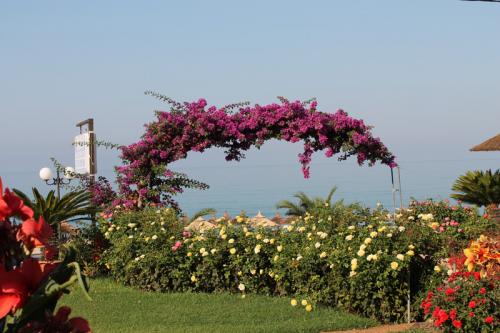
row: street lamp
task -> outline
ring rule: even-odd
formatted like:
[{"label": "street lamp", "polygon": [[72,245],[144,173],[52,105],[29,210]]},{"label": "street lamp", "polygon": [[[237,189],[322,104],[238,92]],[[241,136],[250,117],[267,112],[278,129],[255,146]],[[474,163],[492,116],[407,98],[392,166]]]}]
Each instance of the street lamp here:
[{"label": "street lamp", "polygon": [[60,177],[60,169],[56,167],[56,176],[57,177],[53,178],[53,174],[51,169],[47,167],[43,167],[45,168],[40,169],[39,174],[40,178],[46,182],[46,184],[51,186],[55,185],[57,190],[57,196],[60,200],[60,189],[61,185],[65,185],[69,184],[74,177],[75,172],[74,168],[70,167],[66,167],[63,171],[63,178]]},{"label": "street lamp", "polygon": [[[61,185],[65,185],[69,184],[74,177],[75,172],[74,168],[70,167],[64,168],[63,173],[63,178],[60,177],[60,168],[56,166],[56,176],[54,179],[53,174],[51,168],[45,167],[39,170],[39,175],[42,180],[46,182],[46,184],[51,186],[55,185],[56,187],[58,200],[60,200],[60,189]],[[61,238],[61,233],[60,226],[58,223],[56,226],[57,239],[60,240]]]}]

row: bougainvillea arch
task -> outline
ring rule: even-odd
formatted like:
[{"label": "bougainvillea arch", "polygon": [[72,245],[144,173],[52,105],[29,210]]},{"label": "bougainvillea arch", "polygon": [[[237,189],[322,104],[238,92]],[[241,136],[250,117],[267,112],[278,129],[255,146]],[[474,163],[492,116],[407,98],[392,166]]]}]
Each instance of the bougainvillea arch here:
[{"label": "bougainvillea arch", "polygon": [[380,139],[372,136],[371,128],[361,120],[353,118],[342,110],[331,113],[317,111],[317,102],[313,100],[304,102],[298,101],[292,102],[284,98],[279,98],[280,103],[250,106],[246,103],[235,104],[219,108],[212,106],[208,107],[205,98],[192,102],[178,103],[165,96],[147,92],[172,106],[170,112],[157,111],[156,120],[146,125],[146,131],[139,142],[121,148],[123,165],[117,168],[120,191],[126,205],[140,204],[146,202],[167,203],[177,208],[176,203],[171,197],[186,187],[206,188],[205,184],[192,180],[181,174],[168,170],[168,164],[187,157],[188,152],[193,151],[201,152],[212,147],[225,148],[226,160],[239,160],[244,157],[244,152],[253,147],[260,147],[266,140],[275,139],[291,142],[303,142],[304,150],[298,157],[305,178],[309,178],[309,166],[313,152],[325,150],[326,157],[337,155],[339,160],[344,160],[350,156],[357,155],[357,161],[361,165],[367,161],[371,166],[378,161],[391,167],[395,166],[395,158]]}]

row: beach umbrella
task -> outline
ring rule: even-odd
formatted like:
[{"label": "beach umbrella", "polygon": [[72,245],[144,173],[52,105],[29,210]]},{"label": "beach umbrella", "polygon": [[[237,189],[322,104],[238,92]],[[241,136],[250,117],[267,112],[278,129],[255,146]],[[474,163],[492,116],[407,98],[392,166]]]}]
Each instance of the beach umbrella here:
[{"label": "beach umbrella", "polygon": [[273,227],[277,226],[277,223],[271,220],[266,217],[259,211],[257,215],[251,218],[250,219],[250,224],[255,227]]},{"label": "beach umbrella", "polygon": [[475,146],[470,149],[470,151],[500,151],[500,134],[497,135],[487,140],[482,143]]},{"label": "beach umbrella", "polygon": [[206,221],[203,217],[199,217],[196,219],[187,226],[185,228],[186,230],[197,231],[203,231],[209,229],[211,229],[217,227],[213,223]]}]

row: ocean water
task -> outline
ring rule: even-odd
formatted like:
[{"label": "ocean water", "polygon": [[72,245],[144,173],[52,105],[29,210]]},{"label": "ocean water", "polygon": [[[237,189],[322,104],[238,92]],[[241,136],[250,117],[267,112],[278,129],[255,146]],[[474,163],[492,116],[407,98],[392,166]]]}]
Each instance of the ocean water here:
[{"label": "ocean water", "polygon": [[[245,163],[220,166],[185,166],[182,170],[197,179],[205,181],[211,186],[209,190],[203,191],[188,190],[177,198],[186,213],[192,214],[201,208],[208,207],[215,208],[220,215],[225,211],[234,216],[244,210],[250,217],[260,211],[267,216],[273,216],[277,212],[276,203],[283,199],[294,200],[293,194],[303,190],[307,195],[325,197],[333,186],[337,187],[333,200],[343,199],[346,203],[360,202],[367,206],[374,207],[378,202],[390,209],[394,208],[392,180],[390,169],[386,166],[360,167],[352,161],[339,162],[324,159],[312,162],[311,169],[311,179],[303,179],[298,162],[261,164]],[[420,160],[400,160],[401,192],[405,206],[412,197],[421,200],[430,198],[437,199],[447,199],[452,192],[451,187],[457,177],[469,170],[497,169],[500,165],[500,156],[488,158],[471,156],[467,158]],[[397,193],[396,203],[399,208],[400,199]],[[397,189],[397,174],[394,173],[395,183]]]},{"label": "ocean water", "polygon": [[[393,209],[392,186],[390,168],[381,165],[360,167],[352,160],[340,162],[315,155],[312,162],[310,179],[304,179],[295,154],[277,152],[272,149],[263,154],[250,152],[248,157],[240,162],[225,162],[221,152],[194,155],[187,159],[173,164],[172,169],[186,173],[191,177],[209,184],[211,188],[205,191],[195,190],[187,190],[176,197],[185,213],[191,215],[200,209],[208,207],[216,209],[220,216],[226,211],[233,216],[244,210],[250,217],[260,211],[265,215],[271,217],[277,212],[276,203],[284,199],[293,200],[293,194],[301,190],[312,196],[325,197],[333,185],[338,187],[333,200],[343,199],[347,203],[360,202],[367,206],[373,207],[379,202],[388,208]],[[413,159],[399,159],[403,200],[406,205],[412,196],[417,199],[444,199],[449,197],[454,180],[468,170],[483,169],[498,169],[500,165],[500,153],[471,153],[467,152],[460,156],[452,158],[441,157]],[[49,187],[38,178],[38,167],[31,170],[21,168],[17,170],[1,170],[0,174],[6,186],[18,188],[28,192],[33,185],[44,191],[48,191]],[[100,174],[113,179],[112,166],[118,161],[101,161]],[[399,196],[396,203],[399,207]]]}]

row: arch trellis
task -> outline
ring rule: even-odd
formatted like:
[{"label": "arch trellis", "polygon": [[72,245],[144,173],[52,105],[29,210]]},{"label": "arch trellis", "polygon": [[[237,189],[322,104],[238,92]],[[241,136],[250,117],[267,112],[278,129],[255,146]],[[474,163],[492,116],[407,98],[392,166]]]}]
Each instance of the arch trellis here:
[{"label": "arch trellis", "polygon": [[352,118],[342,110],[331,113],[317,111],[317,102],[313,99],[305,102],[297,101],[292,102],[280,96],[280,103],[250,106],[246,103],[233,104],[219,108],[213,106],[207,107],[207,102],[203,99],[193,102],[178,103],[165,96],[151,92],[147,93],[171,105],[170,112],[157,111],[155,121],[145,125],[146,130],[139,141],[126,147],[121,147],[123,165],[117,168],[122,203],[126,205],[140,205],[146,202],[165,203],[178,208],[173,196],[188,187],[207,188],[206,184],[190,179],[185,175],[168,170],[168,164],[187,157],[188,152],[193,151],[203,152],[206,148],[217,147],[225,149],[226,160],[239,160],[245,157],[244,152],[253,147],[261,147],[267,140],[276,139],[291,142],[303,142],[304,150],[298,157],[305,178],[309,177],[309,167],[313,153],[324,150],[327,157],[337,156],[340,161],[356,154],[360,166],[366,162],[371,166],[378,161],[391,167],[396,165],[394,156],[380,140],[372,135],[370,126],[365,125],[363,120]]}]

